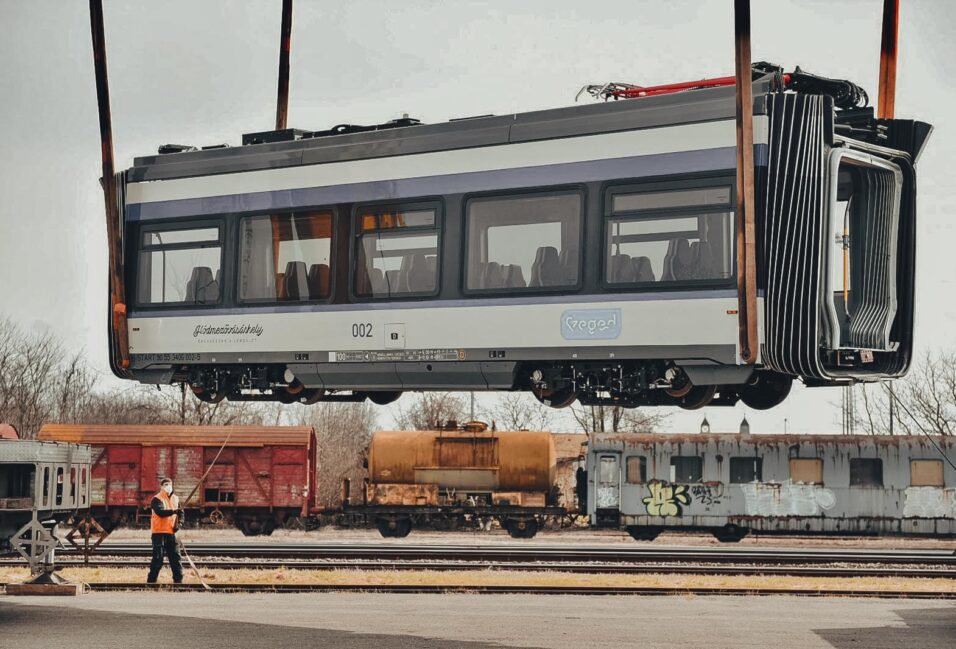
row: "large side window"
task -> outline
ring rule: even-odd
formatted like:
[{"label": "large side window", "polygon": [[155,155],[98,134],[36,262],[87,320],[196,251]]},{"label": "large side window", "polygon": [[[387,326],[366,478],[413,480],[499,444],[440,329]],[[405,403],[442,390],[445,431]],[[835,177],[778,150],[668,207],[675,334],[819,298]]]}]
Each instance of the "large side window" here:
[{"label": "large side window", "polygon": [[424,296],[437,294],[439,270],[439,231],[438,210],[436,206],[410,207],[360,208],[356,216],[357,245],[354,290],[358,297]]},{"label": "large side window", "polygon": [[465,285],[468,290],[512,290],[572,287],[578,285],[580,274],[580,247],[583,198],[579,191],[553,194],[535,194],[511,197],[480,198],[468,201],[466,211],[467,252]]},{"label": "large side window", "polygon": [[944,487],[944,479],[943,464],[942,460],[935,460],[915,459],[910,461],[911,473],[911,486],[921,486]]},{"label": "large side window", "polygon": [[762,458],[756,457],[731,457],[729,466],[731,483],[748,483],[756,481],[762,481]]},{"label": "large side window", "polygon": [[626,482],[629,484],[642,484],[647,482],[646,467],[646,456],[630,456],[626,458]]},{"label": "large side window", "polygon": [[320,212],[255,216],[242,219],[240,227],[239,277],[239,298],[243,301],[300,301],[329,299],[331,292],[330,278],[333,216],[331,212]]},{"label": "large side window", "polygon": [[812,484],[823,484],[823,462],[822,458],[793,458],[789,459],[790,479],[794,482],[798,482]]},{"label": "large side window", "polygon": [[606,244],[604,278],[608,284],[638,285],[699,280],[712,281],[730,278],[734,274],[732,193],[729,185],[664,191],[639,191],[632,187],[610,189],[606,206]]},{"label": "large side window", "polygon": [[850,458],[850,478],[849,483],[851,487],[883,487],[883,468],[881,459],[861,458]]},{"label": "large side window", "polygon": [[671,482],[686,482],[693,483],[702,481],[702,471],[703,459],[699,456],[672,456],[670,466],[670,474]]},{"label": "large side window", "polygon": [[184,229],[144,230],[141,234],[137,281],[137,302],[144,305],[159,304],[217,304],[220,300],[222,241],[221,227],[216,226]]}]

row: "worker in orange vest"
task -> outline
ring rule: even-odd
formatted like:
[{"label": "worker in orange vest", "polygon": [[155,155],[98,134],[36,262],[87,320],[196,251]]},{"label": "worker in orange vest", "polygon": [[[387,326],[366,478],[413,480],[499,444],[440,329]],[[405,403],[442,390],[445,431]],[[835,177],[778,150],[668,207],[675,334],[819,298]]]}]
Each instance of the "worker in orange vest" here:
[{"label": "worker in orange vest", "polygon": [[164,556],[168,559],[175,583],[181,583],[183,579],[183,570],[176,536],[183,513],[179,503],[179,497],[174,494],[172,480],[167,478],[161,481],[160,491],[152,498],[151,507],[152,558],[147,583],[155,583],[164,561]]}]

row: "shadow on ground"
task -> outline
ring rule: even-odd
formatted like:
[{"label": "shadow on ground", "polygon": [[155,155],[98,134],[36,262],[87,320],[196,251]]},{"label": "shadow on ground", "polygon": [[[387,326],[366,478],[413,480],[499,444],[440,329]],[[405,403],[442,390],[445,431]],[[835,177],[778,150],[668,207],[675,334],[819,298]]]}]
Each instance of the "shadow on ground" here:
[{"label": "shadow on ground", "polygon": [[925,609],[906,609],[894,611],[904,622],[906,626],[893,626],[815,630],[816,634],[837,649],[953,649],[956,645],[956,608],[950,607]]},{"label": "shadow on ground", "polygon": [[337,649],[492,649],[507,649],[506,645],[494,643],[453,641],[408,635],[366,634],[335,630],[270,625],[256,622],[236,622],[185,617],[166,617],[159,615],[142,615],[40,606],[24,606],[0,602],[0,647],[22,649],[71,649],[85,646],[100,649],[162,648],[177,649],[231,649],[239,647],[276,648],[333,647]]}]

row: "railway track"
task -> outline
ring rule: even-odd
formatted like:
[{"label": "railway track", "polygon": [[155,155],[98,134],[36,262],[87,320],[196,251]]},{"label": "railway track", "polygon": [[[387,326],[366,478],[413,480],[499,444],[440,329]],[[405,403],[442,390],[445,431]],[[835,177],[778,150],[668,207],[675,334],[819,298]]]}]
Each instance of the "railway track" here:
[{"label": "railway track", "polygon": [[[256,560],[230,560],[201,558],[196,562],[201,568],[227,570],[241,569],[274,570],[283,569],[294,570],[331,571],[335,570],[472,572],[476,571],[557,572],[584,574],[675,574],[721,576],[786,576],[842,578],[879,577],[956,578],[956,568],[950,569],[931,565],[919,568],[875,567],[848,567],[793,565],[781,566],[662,564],[606,563],[557,563],[482,561],[364,561]],[[149,561],[147,557],[137,558],[94,558],[87,562],[80,559],[59,559],[56,564],[62,568],[128,568],[147,569]],[[0,567],[17,567],[23,565],[22,561],[13,559],[0,559]]]},{"label": "railway track", "polygon": [[[604,546],[508,544],[463,545],[361,544],[333,543],[314,544],[190,543],[186,545],[191,556],[207,558],[214,557],[239,559],[304,560],[475,561],[521,563],[525,562],[646,563],[693,563],[789,565],[835,564],[884,565],[921,565],[956,566],[956,553],[948,550],[886,550],[775,548],[704,548],[680,546]],[[129,557],[148,556],[152,550],[147,543],[105,543],[96,551],[99,556]],[[77,552],[68,549],[59,554],[64,558],[77,556]]]},{"label": "railway track", "polygon": [[[438,594],[461,593],[547,595],[611,595],[668,596],[685,595],[754,596],[785,595],[815,597],[826,596],[891,599],[956,599],[955,592],[924,590],[866,590],[821,588],[817,589],[707,587],[612,587],[590,586],[532,586],[488,585],[457,586],[449,585],[379,585],[357,584],[220,584],[209,586],[208,591],[224,593],[293,593],[348,592],[406,594]],[[87,584],[88,592],[129,591],[206,591],[202,584],[180,584],[148,585],[141,583],[116,583]]]}]

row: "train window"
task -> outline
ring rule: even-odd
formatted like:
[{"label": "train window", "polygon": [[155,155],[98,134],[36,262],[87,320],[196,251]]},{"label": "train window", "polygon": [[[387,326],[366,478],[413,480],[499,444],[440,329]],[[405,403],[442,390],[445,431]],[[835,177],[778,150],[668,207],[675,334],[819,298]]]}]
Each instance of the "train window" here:
[{"label": "train window", "polygon": [[849,483],[851,487],[883,487],[883,473],[882,460],[878,459],[862,458],[850,458],[850,479]]},{"label": "train window", "polygon": [[703,461],[702,457],[696,456],[675,456],[671,458],[670,467],[670,482],[700,482],[702,479],[702,467]]},{"label": "train window", "polygon": [[910,486],[922,486],[943,487],[944,483],[943,464],[942,460],[911,460],[910,464],[911,472]]},{"label": "train window", "polygon": [[64,470],[62,467],[58,467],[56,473],[56,492],[55,505],[60,507],[63,503],[64,493]]},{"label": "train window", "polygon": [[433,295],[437,293],[439,269],[439,237],[437,211],[435,207],[423,208],[409,206],[405,208],[364,208],[357,213],[357,233],[356,269],[354,289],[358,297],[384,298],[395,296]]},{"label": "train window", "polygon": [[643,456],[631,456],[626,458],[626,482],[630,484],[641,484],[646,483],[647,479],[646,474],[646,469],[647,459]]},{"label": "train window", "polygon": [[69,482],[70,489],[69,494],[69,498],[68,502],[72,505],[76,505],[78,500],[77,481],[77,471],[75,467],[71,467],[70,472],[70,484]]},{"label": "train window", "polygon": [[0,469],[0,500],[17,498],[15,499],[33,498],[33,486],[35,478],[35,467],[31,464],[1,464]]},{"label": "train window", "polygon": [[87,501],[88,497],[88,479],[87,468],[83,467],[81,470],[80,479],[80,505],[85,507],[88,503]]},{"label": "train window", "polygon": [[789,462],[790,473],[790,477],[793,482],[800,482],[812,484],[823,484],[823,460],[820,458],[791,458]]},{"label": "train window", "polygon": [[731,207],[731,191],[729,185],[662,192],[636,192],[619,189],[611,190],[606,226],[606,248],[604,278],[608,284],[654,284],[663,282],[710,281],[729,279],[733,276],[733,211]]},{"label": "train window", "polygon": [[599,482],[607,484],[612,483],[617,483],[619,479],[618,459],[614,456],[602,456],[600,459],[600,465]]},{"label": "train window", "polygon": [[43,475],[41,506],[44,508],[49,508],[50,504],[51,485],[50,476],[50,468],[44,466]]},{"label": "train window", "polygon": [[150,230],[142,233],[137,276],[137,300],[139,304],[217,304],[220,300],[221,263],[222,251],[220,227],[207,227],[176,230]]},{"label": "train window", "polygon": [[331,212],[323,212],[256,216],[243,219],[240,228],[239,297],[240,301],[303,301],[328,299],[332,293],[330,278],[333,216]]},{"label": "train window", "polygon": [[730,483],[748,483],[756,481],[762,481],[762,458],[756,457],[730,457]]},{"label": "train window", "polygon": [[467,290],[517,291],[578,286],[580,276],[580,249],[583,197],[578,191],[555,194],[536,194],[508,197],[481,198],[468,201],[466,211],[467,252],[465,285]]}]

